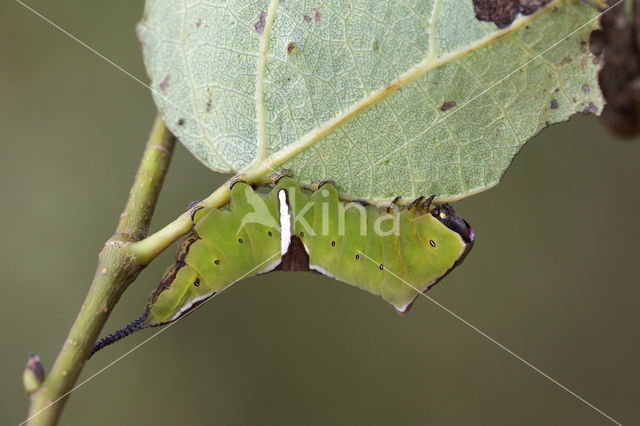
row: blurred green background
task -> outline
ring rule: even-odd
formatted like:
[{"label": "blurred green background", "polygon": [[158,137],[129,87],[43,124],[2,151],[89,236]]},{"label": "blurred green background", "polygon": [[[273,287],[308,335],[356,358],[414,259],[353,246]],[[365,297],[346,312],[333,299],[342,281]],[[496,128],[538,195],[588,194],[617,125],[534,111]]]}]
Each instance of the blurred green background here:
[{"label": "blurred green background", "polygon": [[[608,420],[425,298],[418,301],[409,316],[401,317],[383,300],[320,275],[275,273],[245,280],[85,384],[72,395],[61,420],[63,425],[157,424],[284,425],[425,425],[586,425],[611,424]],[[477,243],[466,263],[428,294],[624,424],[639,424],[640,340],[639,275],[640,143],[616,140],[594,117],[580,116],[544,131],[524,148],[500,186],[455,205],[477,232]],[[0,247],[0,322],[4,332],[0,344],[0,424],[18,424],[26,417],[28,402],[21,385],[21,373],[30,351],[38,353],[48,371],[86,294],[101,246],[113,231],[127,196],[155,112],[149,91],[17,3],[11,0],[0,3],[0,116],[2,148],[0,159],[0,219],[3,225]],[[28,4],[142,80],[147,81],[133,27],[142,13],[143,1],[119,0],[104,2],[31,0]],[[227,178],[207,171],[179,145],[151,227],[156,230],[180,214],[191,201],[203,198]],[[102,334],[110,332],[137,317],[174,253],[172,248],[145,270],[118,305]],[[80,379],[85,379],[155,332],[148,329],[105,350],[89,362]]]}]

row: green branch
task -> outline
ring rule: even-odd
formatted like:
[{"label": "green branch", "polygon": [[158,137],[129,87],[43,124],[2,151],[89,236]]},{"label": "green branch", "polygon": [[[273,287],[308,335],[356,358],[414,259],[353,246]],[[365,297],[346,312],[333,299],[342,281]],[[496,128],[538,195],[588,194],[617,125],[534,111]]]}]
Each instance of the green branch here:
[{"label": "green branch", "polygon": [[57,423],[69,394],[82,370],[92,346],[97,339],[110,313],[124,291],[133,281],[148,262],[141,262],[131,251],[132,243],[143,239],[146,235],[156,202],[173,153],[175,138],[165,126],[159,115],[155,122],[148,141],[125,208],[121,216],[115,233],[106,243],[99,256],[98,266],[88,293],[78,315],[48,376],[44,380],[36,378],[34,385],[33,365],[28,364],[25,373],[25,383],[29,383],[30,405],[28,422],[30,426],[41,425],[53,425]]},{"label": "green branch", "polygon": [[[130,245],[130,251],[136,258],[140,264],[147,265],[164,250],[182,236],[191,230],[192,226],[191,216],[191,210],[184,213],[172,222],[160,230],[143,240]],[[219,188],[207,198],[197,205],[215,208],[221,207],[229,201],[229,189],[228,185],[224,185]]]},{"label": "green branch", "polygon": [[[165,175],[169,166],[175,143],[175,139],[158,115],[152,130],[125,208],[121,216],[115,233],[106,243],[99,256],[98,266],[84,303],[54,364],[48,377],[43,381],[34,374],[35,362],[31,357],[24,374],[25,386],[31,401],[28,420],[29,425],[53,425],[57,423],[69,394],[84,366],[92,346],[97,339],[110,313],[127,287],[133,282],[143,268],[179,238],[189,232],[192,226],[191,211],[187,211],[162,229],[146,238],[149,225]],[[197,205],[216,208],[229,202],[229,185],[223,185]],[[270,168],[258,164],[243,176],[250,182],[263,182]]]}]

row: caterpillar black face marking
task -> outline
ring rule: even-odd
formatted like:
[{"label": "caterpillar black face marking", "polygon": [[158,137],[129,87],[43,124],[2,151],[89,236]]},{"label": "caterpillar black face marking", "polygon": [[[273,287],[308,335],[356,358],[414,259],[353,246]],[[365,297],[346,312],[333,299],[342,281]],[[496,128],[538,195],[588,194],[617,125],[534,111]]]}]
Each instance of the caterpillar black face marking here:
[{"label": "caterpillar black face marking", "polygon": [[467,243],[471,243],[474,237],[473,232],[469,224],[457,214],[453,207],[445,203],[434,208],[430,213],[442,223],[450,229],[458,233]]},{"label": "caterpillar black face marking", "polygon": [[97,343],[91,354],[135,331],[172,322],[188,314],[211,297],[239,279],[276,270],[289,271],[314,271],[361,288],[388,301],[401,313],[406,313],[420,292],[430,288],[462,261],[472,246],[474,238],[473,229],[446,203],[430,209],[433,197],[416,199],[409,208],[401,208],[392,203],[389,209],[340,200],[333,184],[327,181],[319,182],[315,191],[304,190],[285,173],[273,177],[276,186],[267,195],[257,192],[239,178],[230,180],[230,203],[219,209],[200,207],[192,209],[193,231],[180,244],[175,262],[166,272],[159,285],[152,293],[142,316],[128,326]]}]

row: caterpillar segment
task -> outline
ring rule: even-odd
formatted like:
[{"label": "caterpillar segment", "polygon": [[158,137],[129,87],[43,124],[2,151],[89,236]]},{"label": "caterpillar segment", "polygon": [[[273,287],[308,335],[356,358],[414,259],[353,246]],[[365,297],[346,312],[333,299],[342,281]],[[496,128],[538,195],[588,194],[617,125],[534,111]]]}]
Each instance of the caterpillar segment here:
[{"label": "caterpillar segment", "polygon": [[230,204],[218,209],[200,208],[192,212],[193,230],[179,245],[175,263],[168,268],[158,286],[151,294],[142,316],[132,324],[98,342],[91,351],[91,355],[102,348],[138,330],[170,323],[192,312],[198,305],[240,279],[277,270],[317,272],[358,287],[382,298],[393,305],[398,312],[406,313],[419,294],[429,289],[461,262],[472,247],[474,240],[473,230],[447,203],[430,207],[431,197],[418,208],[424,197],[419,198],[408,208],[397,207],[395,199],[390,209],[340,200],[335,186],[330,182],[324,182],[313,191],[303,190],[286,172],[273,179],[275,185],[269,193],[258,192],[240,179],[231,183]]}]

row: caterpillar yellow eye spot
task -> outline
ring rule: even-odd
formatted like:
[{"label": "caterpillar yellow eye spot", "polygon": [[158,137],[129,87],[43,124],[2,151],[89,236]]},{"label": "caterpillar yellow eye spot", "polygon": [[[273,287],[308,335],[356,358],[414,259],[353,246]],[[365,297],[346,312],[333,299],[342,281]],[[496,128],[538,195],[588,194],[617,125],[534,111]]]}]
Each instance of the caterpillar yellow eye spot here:
[{"label": "caterpillar yellow eye spot", "polygon": [[63,376],[67,376],[68,373],[67,370],[64,370],[62,373]]},{"label": "caterpillar yellow eye spot", "polygon": [[[199,304],[228,287],[233,276],[248,277],[276,270],[289,271],[312,270],[368,291],[391,303],[401,313],[406,313],[418,294],[428,289],[462,261],[474,242],[474,233],[449,204],[431,203],[433,198],[418,197],[408,212],[392,203],[386,211],[384,206],[371,206],[362,200],[352,203],[339,199],[335,186],[315,181],[310,185],[301,185],[290,179],[282,179],[270,193],[247,184],[234,186],[225,205],[207,208],[190,206],[189,214],[194,230],[180,243],[175,262],[167,269],[158,286],[151,294],[142,316],[96,343],[91,350],[91,355],[105,347],[136,331],[174,322],[183,317]],[[103,303],[102,307],[85,305],[97,319],[104,319],[111,306]],[[66,339],[67,348],[79,350],[79,340]],[[115,268],[111,271],[107,267],[97,269],[99,273],[122,276]],[[235,227],[236,223],[242,223],[234,235],[232,229],[219,231],[219,225]],[[401,284],[412,281],[420,285],[411,291]],[[347,210],[355,203],[359,210],[353,215]],[[72,371],[66,370],[59,378],[68,379]],[[256,215],[249,222],[248,214]],[[331,226],[327,226],[326,218],[331,220]],[[388,227],[387,219],[391,219],[392,225]]]}]

